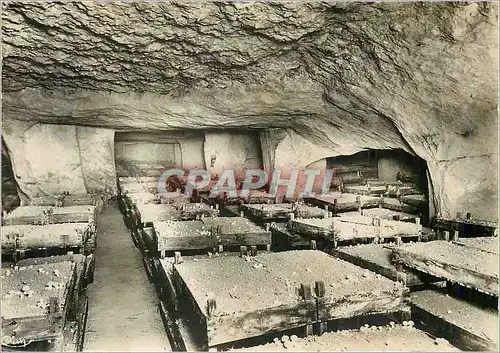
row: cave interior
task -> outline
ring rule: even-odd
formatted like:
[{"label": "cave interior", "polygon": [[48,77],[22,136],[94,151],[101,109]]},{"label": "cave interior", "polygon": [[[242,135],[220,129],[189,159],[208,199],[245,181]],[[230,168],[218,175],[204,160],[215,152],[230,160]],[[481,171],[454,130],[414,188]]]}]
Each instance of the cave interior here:
[{"label": "cave interior", "polygon": [[[498,345],[498,6],[495,2],[454,3],[332,2],[242,2],[122,1],[67,2],[6,1],[2,3],[2,288],[2,348],[51,351],[224,350],[232,349],[329,351],[342,350],[495,350]],[[175,169],[183,171],[177,178],[165,173]],[[234,185],[237,194],[217,189]],[[247,171],[264,171],[258,179]],[[244,185],[254,185],[246,195]]]}]

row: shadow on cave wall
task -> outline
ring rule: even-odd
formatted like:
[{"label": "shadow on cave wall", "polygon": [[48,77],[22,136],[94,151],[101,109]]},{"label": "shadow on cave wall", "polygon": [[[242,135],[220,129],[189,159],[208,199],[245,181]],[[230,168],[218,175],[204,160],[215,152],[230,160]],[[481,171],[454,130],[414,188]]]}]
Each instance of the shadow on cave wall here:
[{"label": "shadow on cave wall", "polygon": [[20,199],[18,193],[18,186],[16,180],[15,180],[11,162],[8,153],[7,149],[2,138],[2,174],[1,172],[2,179],[1,190],[2,211],[6,211],[9,212],[16,207],[20,206]]}]

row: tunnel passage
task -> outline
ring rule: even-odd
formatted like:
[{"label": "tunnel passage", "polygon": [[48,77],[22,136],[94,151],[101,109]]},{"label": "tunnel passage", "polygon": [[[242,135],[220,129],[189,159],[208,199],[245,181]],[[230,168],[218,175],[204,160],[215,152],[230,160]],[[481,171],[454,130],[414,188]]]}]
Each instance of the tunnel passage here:
[{"label": "tunnel passage", "polygon": [[344,155],[326,158],[326,164],[328,169],[333,169],[332,189],[341,187],[345,189],[351,185],[364,184],[391,185],[399,183],[405,187],[411,188],[408,192],[424,196],[427,201],[419,210],[422,219],[422,223],[428,225],[432,215],[430,215],[428,201],[429,199],[428,174],[426,162],[418,156],[414,156],[400,149],[382,150],[371,149],[366,151],[362,151],[352,155]]},{"label": "tunnel passage", "polygon": [[327,168],[335,170],[333,174],[347,182],[350,179],[362,179],[365,181],[376,180],[380,181],[391,182],[399,180],[403,182],[413,182],[421,192],[427,192],[426,164],[424,160],[398,149],[392,150],[370,150],[359,152],[355,154],[347,156],[340,156],[327,158]]},{"label": "tunnel passage", "polygon": [[220,174],[226,169],[234,169],[237,178],[242,178],[245,169],[262,168],[262,154],[258,131],[246,130],[229,130],[207,130],[201,131],[193,130],[171,131],[124,131],[115,133],[115,161],[117,176],[160,176],[162,172],[170,168],[179,168],[187,171],[191,169],[206,169],[215,177]]}]

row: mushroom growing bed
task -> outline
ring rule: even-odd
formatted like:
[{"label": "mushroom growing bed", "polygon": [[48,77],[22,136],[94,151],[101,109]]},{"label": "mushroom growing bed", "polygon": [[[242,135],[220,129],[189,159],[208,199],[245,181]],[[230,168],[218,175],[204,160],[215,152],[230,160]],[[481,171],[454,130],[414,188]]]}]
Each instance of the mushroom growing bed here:
[{"label": "mushroom growing bed", "polygon": [[35,265],[16,266],[8,268],[2,268],[2,345],[13,346],[30,342],[43,341],[60,338],[66,322],[67,313],[72,309],[72,295],[77,279],[75,262],[64,261]]},{"label": "mushroom growing bed", "polygon": [[292,230],[300,234],[306,234],[314,236],[320,236],[330,240],[344,241],[347,240],[385,238],[393,238],[397,236],[406,237],[418,237],[422,229],[421,225],[411,223],[385,220],[380,220],[380,226],[374,225],[375,221],[372,217],[362,216],[343,218],[339,217],[319,219],[297,219],[289,221]]},{"label": "mushroom growing bed", "polygon": [[241,207],[250,217],[261,220],[280,219],[289,219],[289,214],[293,212],[293,205],[290,203],[280,203],[278,204],[245,204]]},{"label": "mushroom growing bed", "polygon": [[445,241],[433,241],[425,243],[405,244],[393,248],[395,260],[404,265],[422,272],[454,282],[467,287],[473,288],[488,294],[498,296],[498,272],[499,262],[498,255],[490,252],[486,252],[480,249],[461,245]]},{"label": "mushroom growing bed", "polygon": [[2,268],[2,316],[4,320],[41,316],[48,314],[49,298],[54,297],[58,298],[61,310],[65,307],[66,301],[75,272],[75,264],[68,261],[67,262],[51,263],[38,265],[22,266],[16,266],[13,268]]},{"label": "mushroom growing bed", "polygon": [[156,204],[136,204],[136,212],[139,217],[138,222],[144,224],[152,223],[156,221],[180,220],[181,216],[180,212],[174,205]]},{"label": "mushroom growing bed", "polygon": [[157,250],[161,252],[164,251],[173,251],[211,248],[217,245],[217,239],[212,234],[209,227],[207,227],[202,221],[198,221],[176,221],[154,222],[153,226],[155,233],[155,239],[157,242]]},{"label": "mushroom growing bed", "polygon": [[376,217],[382,219],[390,220],[394,220],[394,218],[399,218],[400,221],[410,221],[414,222],[418,215],[402,212],[394,211],[389,209],[381,208],[373,208],[369,209],[361,210],[361,214],[359,211],[353,211],[341,213],[338,215],[342,218],[352,217],[356,217],[361,215],[374,218]]},{"label": "mushroom growing bed", "polygon": [[179,221],[153,222],[158,245],[158,251],[170,251],[210,249],[219,245],[230,246],[271,244],[271,233],[257,226],[246,218],[236,217],[217,217],[213,218],[203,218],[198,221]]},{"label": "mushroom growing bed", "polygon": [[125,195],[125,199],[128,205],[130,206],[142,203],[145,204],[151,203],[154,204],[180,204],[189,203],[189,199],[190,198],[179,192],[158,193],[146,192],[138,192],[136,193],[128,193]]},{"label": "mushroom growing bed", "polygon": [[355,185],[351,186],[346,186],[344,190],[348,193],[364,195],[381,195],[385,193],[387,188],[385,187],[387,186],[376,186],[358,185]]},{"label": "mushroom growing bed", "polygon": [[[400,310],[402,299],[407,290],[403,285],[319,251],[302,250],[276,253],[266,253],[251,257],[218,257],[173,265],[173,280],[188,305],[186,310],[192,313],[194,322],[198,322],[206,333],[208,346],[214,346],[271,332],[280,331],[305,325],[315,322],[339,318],[345,318],[372,313],[383,313]],[[306,287],[314,288],[317,280],[324,283],[324,291],[316,297],[304,294],[309,292]]]},{"label": "mushroom growing bed", "polygon": [[87,223],[65,223],[63,224],[35,225],[14,225],[2,227],[2,253],[23,249],[54,248],[75,247],[81,247],[93,236],[91,226]]},{"label": "mushroom growing bed", "polygon": [[495,237],[477,237],[475,238],[459,238],[456,243],[469,247],[492,253],[495,254],[499,254],[499,238]]},{"label": "mushroom growing bed", "polygon": [[379,197],[372,196],[358,195],[350,193],[332,192],[327,194],[320,194],[315,196],[311,198],[305,198],[306,202],[318,206],[323,207],[327,206],[330,211],[339,212],[355,211],[361,208],[371,208],[379,206]]},{"label": "mushroom growing bed", "polygon": [[327,210],[318,207],[295,203],[281,203],[279,204],[248,204],[242,205],[242,209],[245,210],[250,217],[260,220],[284,220],[289,218],[292,213],[297,217],[310,218],[324,217],[327,213]]},{"label": "mushroom growing bed", "polygon": [[434,334],[448,334],[453,343],[465,350],[472,350],[479,351],[488,350],[493,351],[497,350],[498,344],[498,308],[481,307],[463,300],[451,297],[441,290],[425,290],[412,293],[409,299],[413,306],[415,314],[425,321]]},{"label": "mushroom growing bed", "polygon": [[4,220],[4,225],[19,225],[40,224],[71,223],[94,222],[96,218],[96,207],[94,206],[84,205],[86,206],[49,207],[45,206],[21,206],[8,213]]},{"label": "mushroom growing bed", "polygon": [[[392,250],[383,244],[363,244],[365,245],[345,246],[334,249],[332,255],[344,260],[382,275],[392,280],[398,280],[398,272],[395,265],[392,262]],[[438,280],[430,276],[409,270],[405,270],[406,280],[406,285],[411,286],[420,285],[424,283]]]}]

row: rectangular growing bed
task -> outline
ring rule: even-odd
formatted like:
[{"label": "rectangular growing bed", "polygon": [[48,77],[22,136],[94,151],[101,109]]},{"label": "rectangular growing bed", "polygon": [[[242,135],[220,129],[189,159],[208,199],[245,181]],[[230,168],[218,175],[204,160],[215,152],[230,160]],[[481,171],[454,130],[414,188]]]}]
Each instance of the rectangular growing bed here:
[{"label": "rectangular growing bed", "polygon": [[[397,311],[407,290],[404,286],[344,261],[337,259],[319,251],[303,250],[275,253],[265,253],[249,258],[242,258],[233,256],[217,257],[172,265],[172,278],[178,297],[184,299],[182,312],[190,317],[192,325],[197,325],[205,336],[207,346],[212,347],[239,340],[311,324],[315,322],[373,313],[383,313]],[[311,296],[311,287],[314,294],[316,285],[318,289],[315,296]]]}]

